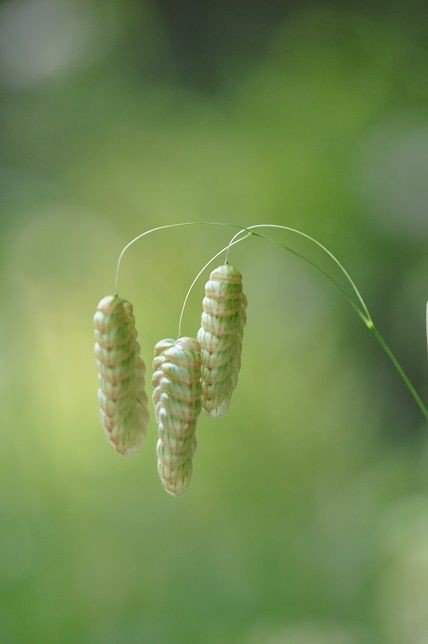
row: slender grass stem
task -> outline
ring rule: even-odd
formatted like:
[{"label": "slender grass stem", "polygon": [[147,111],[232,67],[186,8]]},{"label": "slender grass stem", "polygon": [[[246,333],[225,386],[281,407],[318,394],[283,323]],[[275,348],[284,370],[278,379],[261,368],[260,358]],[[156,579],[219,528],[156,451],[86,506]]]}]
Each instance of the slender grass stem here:
[{"label": "slender grass stem", "polygon": [[155,232],[172,228],[199,225],[209,225],[238,228],[241,233],[245,228],[236,224],[234,224],[223,222],[199,221],[193,222],[183,222],[172,224],[159,226],[144,232],[140,234],[131,240],[124,246],[119,255],[116,266],[114,292],[118,294],[119,273],[123,257],[130,247],[139,240],[148,235]]},{"label": "slender grass stem", "polygon": [[394,354],[384,338],[374,324],[370,329],[377,342],[382,348],[399,374],[401,378],[406,385],[412,395],[424,418],[428,421],[428,408],[422,400],[415,388],[409,377]]},{"label": "slender grass stem", "polygon": [[[412,396],[425,419],[428,420],[428,408],[419,395],[411,380],[382,335],[375,325],[370,312],[360,292],[351,276],[340,261],[322,244],[310,236],[298,230],[283,226],[267,224],[247,227],[248,232],[265,239],[271,242],[298,256],[311,265],[329,280],[341,293],[365,325],[370,331],[397,371]],[[344,289],[327,273],[312,261],[288,247],[265,235],[253,232],[255,228],[280,228],[297,234],[307,238],[327,253],[327,254],[341,270],[351,285],[362,307],[362,311],[348,295]],[[235,235],[231,240],[230,246],[234,243]],[[229,247],[226,252],[227,258],[229,254]]]},{"label": "slender grass stem", "polygon": [[270,237],[253,231],[249,231],[252,235],[265,240],[281,248],[298,257],[310,265],[328,280],[337,288],[344,298],[367,327],[370,328],[372,324],[372,320],[366,314],[351,298],[342,286],[331,276],[311,260],[293,249]]},{"label": "slender grass stem", "polygon": [[[282,225],[274,224],[258,224],[247,227],[247,231],[253,231],[256,229],[262,228],[281,229],[292,233],[307,239],[320,248],[324,253],[328,255],[339,268],[344,275],[351,286],[359,301],[362,307],[367,320],[372,320],[367,306],[360,292],[351,276],[337,257],[325,246],[320,242],[311,236],[297,229]],[[227,260],[229,248],[226,252],[226,262]],[[231,244],[233,241],[235,236],[231,240]]]}]

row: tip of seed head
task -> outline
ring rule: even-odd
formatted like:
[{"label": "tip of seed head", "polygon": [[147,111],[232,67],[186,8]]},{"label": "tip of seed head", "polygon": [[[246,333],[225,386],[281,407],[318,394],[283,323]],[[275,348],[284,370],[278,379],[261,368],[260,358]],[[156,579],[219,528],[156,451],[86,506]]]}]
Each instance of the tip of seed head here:
[{"label": "tip of seed head", "polygon": [[239,270],[229,264],[223,264],[212,271],[210,275],[210,280],[217,280],[229,282],[238,282],[238,283],[242,281],[242,276]]},{"label": "tip of seed head", "polygon": [[176,342],[176,340],[172,338],[168,338],[161,340],[155,344],[154,351],[154,355],[155,357],[161,354],[166,350],[172,347]]},{"label": "tip of seed head", "polygon": [[119,307],[124,301],[116,294],[111,294],[106,296],[101,299],[97,306],[97,310],[98,310],[105,314],[112,312],[114,309]]},{"label": "tip of seed head", "polygon": [[199,352],[200,350],[200,346],[199,342],[194,338],[185,336],[184,337],[180,337],[176,342],[177,345],[186,350]]}]

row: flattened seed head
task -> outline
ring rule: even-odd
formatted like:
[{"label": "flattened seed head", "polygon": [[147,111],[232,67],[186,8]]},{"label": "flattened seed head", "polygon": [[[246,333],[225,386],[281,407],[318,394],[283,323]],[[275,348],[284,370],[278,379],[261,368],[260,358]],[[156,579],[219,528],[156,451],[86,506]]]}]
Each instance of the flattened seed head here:
[{"label": "flattened seed head", "polygon": [[144,389],[145,383],[144,377],[145,365],[139,354],[140,347],[138,343],[132,304],[116,295],[107,295],[99,302],[94,317],[95,339],[95,354],[97,359],[98,381],[99,385],[98,396],[101,423],[110,442],[119,453],[127,456],[131,455],[140,449],[148,425],[147,396]]},{"label": "flattened seed head", "polygon": [[170,494],[178,496],[186,490],[191,478],[193,454],[196,446],[195,434],[197,418],[201,410],[200,355],[200,346],[198,341],[189,337],[183,337],[176,340],[168,339],[159,341],[155,347],[153,365],[154,372],[153,379],[154,390],[153,398],[158,426],[158,439],[157,448],[158,472],[164,489]]},{"label": "flattened seed head", "polygon": [[205,295],[202,304],[201,326],[197,334],[201,347],[202,393],[202,405],[206,414],[212,417],[219,417],[227,411],[232,393],[237,383],[242,346],[243,330],[246,319],[246,298],[242,291],[242,277],[240,271],[229,264],[225,264],[213,270],[208,281],[205,286]]}]

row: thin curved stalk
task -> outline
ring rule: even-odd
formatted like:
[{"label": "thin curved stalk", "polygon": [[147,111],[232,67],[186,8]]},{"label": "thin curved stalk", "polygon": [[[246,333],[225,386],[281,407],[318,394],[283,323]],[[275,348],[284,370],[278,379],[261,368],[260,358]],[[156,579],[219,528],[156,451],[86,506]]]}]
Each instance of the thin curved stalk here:
[{"label": "thin curved stalk", "polygon": [[[279,246],[303,259],[310,264],[330,281],[339,290],[374,337],[391,362],[412,396],[425,419],[428,420],[428,408],[419,395],[410,378],[392,351],[385,339],[375,325],[370,312],[360,292],[350,274],[336,257],[328,249],[315,239],[300,231],[283,226],[277,225],[259,225],[247,227],[247,230],[251,233]],[[312,241],[326,252],[340,268],[355,292],[363,308],[363,311],[351,300],[346,292],[330,275],[310,260],[295,251],[271,238],[261,234],[254,232],[254,228],[262,228],[260,227],[275,228],[280,228],[300,235]],[[229,247],[225,254],[228,258],[229,251]],[[231,239],[231,246],[236,236]]]},{"label": "thin curved stalk", "polygon": [[239,233],[247,229],[236,224],[221,222],[196,221],[194,222],[184,222],[173,224],[159,226],[144,232],[140,234],[127,243],[121,251],[118,258],[116,266],[114,291],[117,295],[118,291],[119,273],[123,257],[126,252],[135,242],[152,233],[157,231],[180,227],[198,225],[211,225],[231,227],[239,229]]},{"label": "thin curved stalk", "polygon": [[[344,275],[351,286],[359,301],[362,307],[368,323],[372,322],[368,308],[359,290],[349,273],[340,261],[329,249],[320,242],[311,236],[297,229],[282,225],[274,224],[258,224],[247,227],[246,231],[252,231],[259,228],[268,228],[281,229],[290,232],[307,239],[323,250],[323,252],[327,254],[339,268]],[[226,252],[226,262],[229,254],[229,248]],[[236,235],[231,240],[232,243]]]},{"label": "thin curved stalk", "polygon": [[250,231],[252,235],[265,240],[281,248],[298,257],[310,265],[334,285],[367,327],[370,329],[373,323],[371,317],[367,317],[366,312],[361,310],[358,305],[354,302],[342,286],[332,277],[325,271],[311,260],[293,249],[283,244],[272,238],[262,234]]},{"label": "thin curved stalk", "polygon": [[378,343],[387,355],[412,395],[424,418],[428,421],[428,408],[422,400],[415,388],[409,377],[394,354],[384,338],[374,324],[370,329]]}]

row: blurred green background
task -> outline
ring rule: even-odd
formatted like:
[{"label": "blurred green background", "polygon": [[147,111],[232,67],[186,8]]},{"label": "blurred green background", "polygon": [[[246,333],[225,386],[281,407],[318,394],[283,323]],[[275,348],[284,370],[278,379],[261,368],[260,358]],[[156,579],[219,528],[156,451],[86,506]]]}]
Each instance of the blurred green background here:
[{"label": "blurred green background", "polygon": [[[1,643],[164,644],[427,644],[428,632],[428,432],[413,401],[374,340],[337,292],[310,266],[259,239],[250,239],[232,250],[231,261],[241,269],[249,304],[240,380],[228,415],[217,422],[200,417],[192,486],[182,498],[168,497],[156,479],[154,421],[141,454],[127,461],[106,443],[98,422],[91,318],[98,300],[113,289],[115,261],[122,246],[141,231],[162,224],[201,219],[243,224],[282,223],[313,234],[338,254],[362,288],[377,323],[426,399],[427,386],[424,320],[428,269],[428,110],[426,5],[414,3],[207,2],[86,0],[8,0],[0,3],[1,189],[1,406],[0,639]],[[188,285],[204,262],[227,242],[234,229],[199,227],[157,233],[135,245],[124,259],[119,293],[134,303],[144,360],[150,364],[153,343],[176,332],[180,307]],[[184,321],[184,334],[194,334],[198,328],[204,277],[192,294]],[[328,267],[312,247],[279,232],[276,238]]]}]

